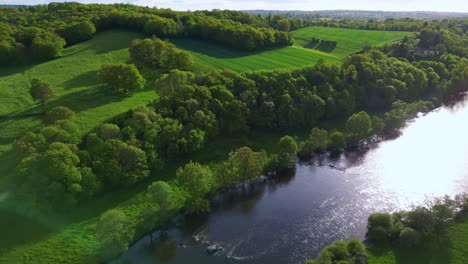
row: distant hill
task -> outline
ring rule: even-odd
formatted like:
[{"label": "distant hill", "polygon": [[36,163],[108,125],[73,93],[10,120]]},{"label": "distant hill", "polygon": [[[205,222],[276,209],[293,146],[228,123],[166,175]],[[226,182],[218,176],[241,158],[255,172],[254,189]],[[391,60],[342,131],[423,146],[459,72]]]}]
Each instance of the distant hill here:
[{"label": "distant hill", "polygon": [[372,11],[350,10],[334,10],[312,11],[307,11],[293,10],[289,11],[275,10],[245,10],[245,12],[252,14],[268,15],[269,14],[278,14],[292,18],[312,19],[327,18],[342,19],[365,20],[371,19],[378,20],[384,20],[390,18],[410,18],[428,20],[438,20],[447,18],[464,17],[468,18],[468,13],[450,12],[415,11],[405,11],[401,12],[385,11]]},{"label": "distant hill", "polygon": [[25,5],[4,5],[0,4],[0,8],[18,8],[23,6]]}]

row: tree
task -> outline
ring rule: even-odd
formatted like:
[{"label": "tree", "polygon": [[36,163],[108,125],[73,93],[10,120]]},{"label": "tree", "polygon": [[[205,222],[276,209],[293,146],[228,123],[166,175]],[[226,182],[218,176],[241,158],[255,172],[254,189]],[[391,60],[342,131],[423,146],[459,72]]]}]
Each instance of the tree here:
[{"label": "tree", "polygon": [[109,123],[104,123],[106,124],[102,124],[99,129],[99,137],[100,137],[105,140],[116,139],[118,139],[120,136],[120,130],[119,126]]},{"label": "tree", "polygon": [[196,212],[207,211],[209,208],[209,201],[205,199],[205,195],[210,192],[214,185],[214,179],[213,174],[210,168],[202,165],[198,163],[190,162],[183,167],[177,169],[176,174],[176,178],[179,185],[183,190],[187,192],[188,196],[186,200],[186,207],[189,211]]},{"label": "tree", "polygon": [[395,230],[394,225],[394,218],[391,214],[385,213],[377,213],[369,216],[368,219],[367,230],[366,237],[372,240],[379,242],[386,242],[393,238]]},{"label": "tree", "polygon": [[[239,169],[239,173],[241,181],[245,183],[245,182],[250,181],[255,178],[261,175],[263,169],[264,163],[263,159],[260,153],[255,152],[248,147],[242,147],[231,153],[232,157],[236,162]],[[245,184],[244,187],[245,189]]]},{"label": "tree", "polygon": [[174,44],[162,40],[158,38],[151,38],[153,39],[136,40],[132,42],[129,51],[132,62],[140,69],[148,68],[149,69],[161,69],[167,71],[175,69],[188,70],[193,62],[190,54],[186,52],[178,50]]},{"label": "tree", "polygon": [[159,222],[165,222],[184,205],[185,200],[182,194],[178,188],[167,183],[162,181],[153,182],[147,189],[146,194],[147,199],[151,202],[157,204],[159,207]]},{"label": "tree", "polygon": [[109,259],[118,255],[126,251],[131,240],[135,232],[132,229],[131,223],[125,214],[120,210],[116,209],[112,209],[102,214],[96,226],[96,236],[101,244],[101,250],[103,255],[105,259]]},{"label": "tree", "polygon": [[279,144],[278,164],[278,168],[280,169],[284,169],[295,168],[296,156],[298,150],[298,146],[295,140],[290,136],[285,136],[280,139]]},{"label": "tree", "polygon": [[45,119],[46,123],[51,124],[55,123],[56,121],[63,120],[73,120],[75,116],[75,114],[72,110],[67,107],[63,106],[58,106],[49,110],[46,114]]},{"label": "tree", "polygon": [[372,129],[372,125],[370,116],[364,111],[362,111],[354,114],[347,120],[346,124],[346,128],[355,140],[359,140],[364,138],[368,136]]},{"label": "tree", "polygon": [[337,148],[341,148],[345,146],[346,142],[346,138],[344,134],[338,131],[335,131],[331,133],[329,137],[330,145],[332,147]]},{"label": "tree", "polygon": [[324,129],[317,128],[313,128],[309,136],[308,140],[306,140],[303,144],[301,151],[301,156],[313,156],[315,152],[320,152],[325,151],[328,145],[328,133],[329,132]]},{"label": "tree", "polygon": [[37,60],[44,60],[51,59],[59,55],[66,44],[65,40],[52,33],[46,32],[42,32],[41,34],[37,34],[33,39],[30,47],[33,58]]},{"label": "tree", "polygon": [[228,159],[220,163],[216,168],[216,173],[215,173],[217,181],[217,185],[221,187],[231,187],[240,182],[240,178],[239,167],[237,166],[237,162],[233,157],[231,154]]},{"label": "tree", "polygon": [[101,69],[98,74],[98,76],[101,82],[112,90],[116,92],[121,92],[127,94],[131,94],[136,91],[143,89],[146,81],[141,75],[135,65],[131,64],[117,64],[115,65],[102,65]]},{"label": "tree", "polygon": [[65,28],[63,34],[69,46],[70,45],[75,44],[86,40],[91,39],[96,31],[95,25],[90,21],[86,20],[81,22],[73,24]]},{"label": "tree", "polygon": [[40,79],[34,78],[31,82],[31,86],[29,92],[34,101],[40,101],[44,109],[47,110],[47,103],[49,99],[53,96],[53,92],[49,84]]}]

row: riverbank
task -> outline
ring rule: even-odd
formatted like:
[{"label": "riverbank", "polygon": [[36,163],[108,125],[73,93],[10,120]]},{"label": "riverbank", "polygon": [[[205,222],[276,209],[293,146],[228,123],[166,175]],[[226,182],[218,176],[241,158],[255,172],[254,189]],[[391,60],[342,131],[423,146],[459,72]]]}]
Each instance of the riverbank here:
[{"label": "riverbank", "polygon": [[[465,157],[463,148],[468,143],[461,135],[467,131],[461,120],[465,119],[467,112],[463,103],[454,108],[439,108],[408,123],[408,127],[404,128],[400,137],[375,143],[369,143],[358,151],[347,152],[339,157],[330,158],[328,154],[317,157],[323,166],[310,166],[306,163],[297,165],[296,174],[281,184],[267,185],[249,198],[239,198],[219,210],[215,209],[202,221],[198,220],[187,224],[191,229],[182,239],[188,248],[177,246],[181,240],[169,240],[168,243],[175,243],[174,255],[167,263],[185,263],[190,260],[202,260],[206,263],[225,263],[225,258],[248,259],[248,263],[268,263],[281,260],[288,263],[293,259],[301,262],[316,255],[317,251],[336,240],[354,237],[364,238],[367,216],[371,213],[405,209],[424,201],[426,195],[442,196],[446,194],[457,193],[463,186],[458,183],[465,169],[461,158],[441,160],[451,148],[452,155]],[[151,253],[159,250],[157,246],[149,246],[144,238],[123,257],[141,263],[158,263],[159,258]],[[222,244],[225,250],[210,259],[206,259],[205,246],[191,243],[193,235],[204,236],[209,241]],[[443,183],[440,179],[441,169],[446,171]],[[453,166],[464,170],[446,170]],[[427,129],[436,126],[439,130]]]}]

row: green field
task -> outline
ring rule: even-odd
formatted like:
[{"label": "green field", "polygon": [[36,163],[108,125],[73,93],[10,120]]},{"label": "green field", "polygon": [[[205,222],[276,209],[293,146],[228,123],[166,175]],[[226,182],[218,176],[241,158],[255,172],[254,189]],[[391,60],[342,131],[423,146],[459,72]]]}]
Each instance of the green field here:
[{"label": "green field", "polygon": [[10,141],[26,131],[37,128],[41,125],[41,117],[37,115],[41,110],[41,106],[33,102],[28,92],[31,78],[40,78],[51,84],[55,97],[49,102],[50,107],[61,105],[68,107],[77,113],[76,118],[77,123],[85,133],[100,123],[137,105],[145,104],[157,97],[154,90],[150,89],[137,93],[130,97],[119,96],[108,93],[97,85],[97,72],[102,64],[127,62],[129,58],[127,49],[132,39],[143,37],[141,34],[124,31],[110,31],[99,34],[91,40],[65,49],[62,57],[37,65],[31,66],[0,68],[0,143]]},{"label": "green field", "polygon": [[340,58],[343,58],[351,54],[358,52],[363,49],[363,47],[367,45],[374,46],[381,46],[385,44],[394,41],[403,39],[404,37],[414,35],[410,32],[394,31],[385,31],[367,30],[351,29],[324,27],[305,27],[292,32],[295,40],[295,46],[303,47],[305,48],[310,47],[311,39],[315,38],[323,40],[328,40],[337,41],[337,47],[331,51],[327,50],[330,54]]},{"label": "green field", "polygon": [[296,68],[316,64],[319,60],[336,61],[340,61],[338,57],[317,50],[307,49],[300,47],[293,46],[264,51],[255,53],[238,51],[230,49],[217,45],[197,40],[189,39],[173,39],[172,41],[177,47],[187,51],[194,56],[194,70],[199,71],[221,69],[228,69],[240,72],[259,70],[269,70],[291,68]]},{"label": "green field", "polygon": [[465,221],[452,224],[449,228],[446,236],[437,238],[436,241],[425,241],[423,246],[411,249],[403,249],[397,246],[388,246],[380,248],[372,248],[368,250],[369,256],[369,263],[374,264],[442,264],[466,264],[468,259],[468,219],[465,219]]}]

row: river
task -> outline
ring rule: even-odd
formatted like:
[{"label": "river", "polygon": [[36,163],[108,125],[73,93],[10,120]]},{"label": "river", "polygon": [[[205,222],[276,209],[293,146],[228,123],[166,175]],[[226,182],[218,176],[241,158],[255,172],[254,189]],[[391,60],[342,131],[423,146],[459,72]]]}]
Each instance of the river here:
[{"label": "river", "polygon": [[[213,203],[212,213],[204,216],[188,217],[169,230],[167,238],[150,245],[148,236],[144,237],[131,247],[120,259],[135,263],[240,263],[255,264],[278,263],[304,263],[305,259],[315,257],[321,248],[339,239],[364,238],[368,214],[405,209],[424,202],[432,197],[468,192],[468,111],[467,100],[449,107],[442,107],[419,117],[408,124],[397,138],[369,144],[360,150],[348,152],[336,158],[325,155],[313,164],[298,164],[294,173],[275,182],[269,181],[256,187],[247,194],[237,193],[219,196]],[[206,241],[221,244],[224,249],[213,256],[206,254]]]}]

